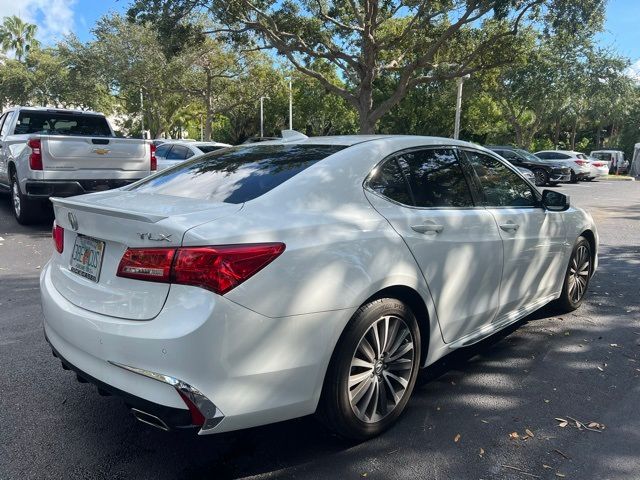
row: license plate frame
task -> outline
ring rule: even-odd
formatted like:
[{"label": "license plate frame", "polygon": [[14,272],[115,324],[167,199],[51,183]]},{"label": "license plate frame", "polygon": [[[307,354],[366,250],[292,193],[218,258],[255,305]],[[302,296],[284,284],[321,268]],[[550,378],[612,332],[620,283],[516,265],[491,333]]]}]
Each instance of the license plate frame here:
[{"label": "license plate frame", "polygon": [[100,273],[104,257],[105,246],[105,242],[89,236],[77,234],[72,251],[69,266],[69,270],[73,273],[95,283],[99,282]]}]

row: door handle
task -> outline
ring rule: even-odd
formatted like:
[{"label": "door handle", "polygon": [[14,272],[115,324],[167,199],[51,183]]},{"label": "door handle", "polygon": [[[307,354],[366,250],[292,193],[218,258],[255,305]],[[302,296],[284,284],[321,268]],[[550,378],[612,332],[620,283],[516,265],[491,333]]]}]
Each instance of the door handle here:
[{"label": "door handle", "polygon": [[499,225],[500,228],[505,231],[515,232],[516,231],[519,229],[519,225],[514,223],[505,223],[507,224],[503,224]]},{"label": "door handle", "polygon": [[432,223],[423,223],[425,224],[414,225],[410,227],[415,231],[424,234],[429,233],[438,234],[442,232],[445,226],[441,225]]}]

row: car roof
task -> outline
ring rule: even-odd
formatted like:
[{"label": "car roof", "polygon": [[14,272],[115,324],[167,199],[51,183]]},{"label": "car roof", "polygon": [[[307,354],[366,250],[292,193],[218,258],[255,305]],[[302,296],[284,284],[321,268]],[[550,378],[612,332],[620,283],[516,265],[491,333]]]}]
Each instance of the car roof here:
[{"label": "car roof", "polygon": [[308,137],[301,136],[291,139],[282,139],[245,145],[248,147],[252,145],[300,144],[315,145],[335,145],[347,147],[367,142],[386,140],[393,140],[410,139],[419,140],[425,145],[446,145],[476,148],[487,150],[486,148],[476,144],[444,137],[440,137],[409,135],[360,134],[358,135],[347,135]]},{"label": "car roof", "polygon": [[573,155],[581,154],[585,154],[582,152],[566,150],[542,150],[535,153],[561,153]]}]

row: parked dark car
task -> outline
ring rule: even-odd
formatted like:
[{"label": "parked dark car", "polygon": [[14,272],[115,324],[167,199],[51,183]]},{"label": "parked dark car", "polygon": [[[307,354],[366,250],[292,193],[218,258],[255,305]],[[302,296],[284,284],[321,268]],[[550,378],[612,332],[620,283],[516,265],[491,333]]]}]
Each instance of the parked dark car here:
[{"label": "parked dark car", "polygon": [[519,148],[508,146],[487,146],[487,148],[493,151],[501,156],[517,167],[522,167],[531,170],[535,177],[535,182],[536,186],[540,186],[562,182],[568,182],[571,178],[571,169],[567,166],[546,161],[543,161],[531,153]]}]

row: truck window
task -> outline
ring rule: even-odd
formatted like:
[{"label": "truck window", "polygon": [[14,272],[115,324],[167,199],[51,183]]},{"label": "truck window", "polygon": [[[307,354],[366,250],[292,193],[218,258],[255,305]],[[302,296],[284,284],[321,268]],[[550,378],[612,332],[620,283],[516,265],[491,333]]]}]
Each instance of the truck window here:
[{"label": "truck window", "polygon": [[67,135],[74,136],[110,137],[112,134],[105,117],[100,115],[91,114],[58,112],[54,111],[34,111],[24,110],[20,112],[14,133],[19,134]]},{"label": "truck window", "polygon": [[0,133],[0,137],[3,138],[7,135],[9,127],[11,117],[12,117],[13,112],[9,112],[4,115],[0,122],[1,126]]}]

